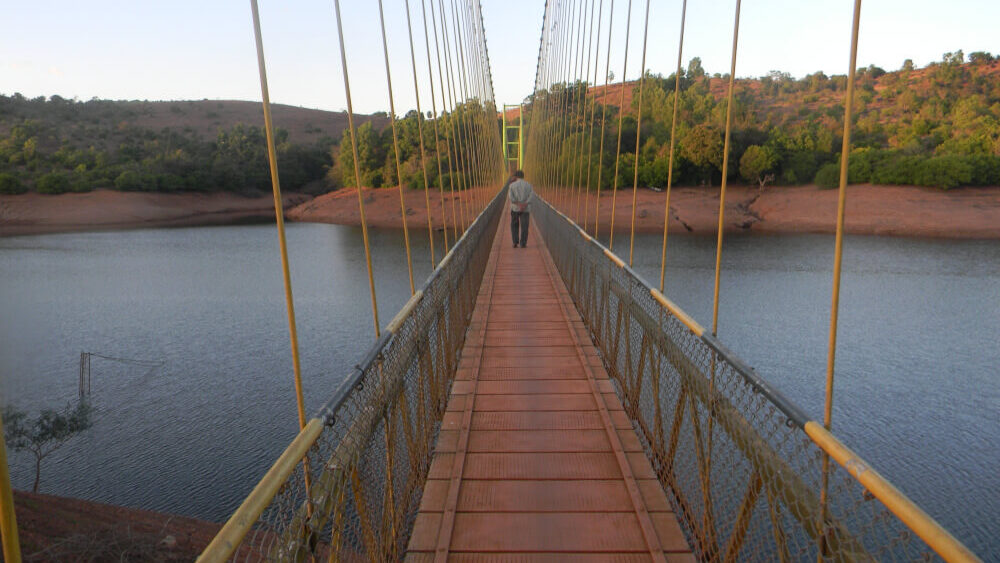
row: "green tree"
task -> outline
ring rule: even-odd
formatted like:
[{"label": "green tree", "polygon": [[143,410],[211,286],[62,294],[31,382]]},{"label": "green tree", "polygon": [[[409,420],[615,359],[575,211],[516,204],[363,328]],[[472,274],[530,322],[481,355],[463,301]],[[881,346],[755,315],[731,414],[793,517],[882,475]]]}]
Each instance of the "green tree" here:
[{"label": "green tree", "polygon": [[774,179],[773,170],[778,161],[778,155],[775,150],[768,146],[750,145],[745,151],[740,160],[739,166],[740,174],[747,182],[757,182],[759,186],[759,190],[763,191],[766,183]]},{"label": "green tree", "polygon": [[981,51],[977,51],[969,54],[968,58],[970,63],[977,64],[984,64],[994,62],[998,58],[992,55],[988,52]]},{"label": "green tree", "polygon": [[35,459],[35,478],[32,491],[37,493],[39,488],[42,461],[72,438],[90,428],[93,423],[93,408],[82,400],[76,407],[67,406],[61,411],[46,409],[42,410],[37,418],[29,420],[26,413],[8,405],[4,409],[2,415],[5,442],[15,451],[30,451]]},{"label": "green tree", "polygon": [[702,65],[702,60],[698,57],[693,57],[689,62],[687,70],[687,78],[691,79],[695,79],[700,78],[705,76],[705,71]]},{"label": "green tree", "polygon": [[710,125],[699,124],[687,132],[682,141],[681,148],[681,155],[695,166],[707,173],[708,177],[708,183],[711,184],[711,174],[712,170],[721,166],[723,142],[719,131]]}]

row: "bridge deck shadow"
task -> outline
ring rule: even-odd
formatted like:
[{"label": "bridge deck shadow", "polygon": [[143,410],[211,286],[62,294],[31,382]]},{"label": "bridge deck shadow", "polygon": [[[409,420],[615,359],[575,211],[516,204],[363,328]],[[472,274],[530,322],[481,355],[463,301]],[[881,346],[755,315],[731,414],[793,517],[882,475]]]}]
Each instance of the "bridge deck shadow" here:
[{"label": "bridge deck shadow", "polygon": [[407,553],[406,561],[540,560],[545,561],[694,561],[690,548],[611,384],[608,375],[536,229],[527,248],[513,248],[502,220],[475,308]]}]

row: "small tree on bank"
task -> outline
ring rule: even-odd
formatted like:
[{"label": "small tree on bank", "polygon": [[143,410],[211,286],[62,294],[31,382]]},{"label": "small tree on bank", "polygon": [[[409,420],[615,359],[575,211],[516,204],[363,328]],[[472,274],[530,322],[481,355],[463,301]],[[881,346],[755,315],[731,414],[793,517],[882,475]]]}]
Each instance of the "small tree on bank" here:
[{"label": "small tree on bank", "polygon": [[40,480],[41,464],[44,459],[62,446],[69,440],[93,425],[93,408],[87,403],[82,401],[75,407],[67,406],[60,411],[49,409],[42,410],[37,418],[29,420],[26,413],[10,406],[5,407],[2,414],[5,441],[14,451],[29,451],[35,456],[35,478],[32,491],[38,493]]},{"label": "small tree on bank", "polygon": [[766,184],[774,179],[774,175],[772,172],[778,161],[778,154],[771,148],[767,146],[751,145],[745,151],[740,160],[739,167],[741,176],[747,181],[757,183],[759,187],[759,193],[763,191]]}]

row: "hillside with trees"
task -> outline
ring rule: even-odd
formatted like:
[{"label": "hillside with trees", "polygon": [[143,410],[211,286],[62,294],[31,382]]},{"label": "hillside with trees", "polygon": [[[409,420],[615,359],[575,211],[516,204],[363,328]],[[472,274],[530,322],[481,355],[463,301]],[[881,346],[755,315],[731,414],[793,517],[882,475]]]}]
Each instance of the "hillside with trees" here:
[{"label": "hillside with trees", "polygon": [[[909,59],[894,73],[871,65],[858,70],[849,183],[933,186],[946,189],[964,185],[1000,185],[1000,60],[989,53],[945,53],[943,60],[918,70]],[[569,132],[555,158],[541,164],[562,169],[568,166],[590,167],[591,188],[611,188],[614,176],[620,100],[624,97],[618,186],[631,186],[635,159],[639,154],[639,183],[643,186],[663,187],[667,183],[672,112],[676,99],[678,115],[674,170],[675,186],[720,183],[728,76],[708,75],[696,57],[681,75],[679,96],[675,91],[675,76],[646,75],[643,88],[641,145],[636,148],[638,82],[589,89],[585,108],[580,94],[584,84],[557,85],[549,91],[538,92],[526,110],[526,121],[545,138],[545,129]],[[815,184],[832,188],[838,183],[846,76],[829,76],[819,72],[797,79],[775,70],[764,77],[735,81],[730,175],[751,184],[773,182],[785,185]],[[540,109],[555,101],[570,109],[557,117]],[[606,115],[604,153],[598,156],[602,115]],[[599,102],[591,120],[591,100]],[[591,123],[596,132],[590,137]]]},{"label": "hillside with trees", "polygon": [[[82,102],[56,97],[30,99],[0,95],[0,193],[54,193],[87,191],[98,188],[148,192],[227,191],[250,195],[270,189],[263,128],[260,103],[230,101],[124,102],[97,100]],[[907,59],[896,72],[870,66],[858,70],[849,182],[930,186],[947,189],[965,185],[1000,186],[1000,59],[989,53],[956,51],[921,69]],[[577,166],[590,180],[590,190],[613,186],[620,104],[623,108],[618,186],[631,186],[635,160],[638,153],[640,186],[663,187],[667,182],[673,105],[679,103],[674,175],[674,185],[716,185],[720,182],[728,76],[707,73],[695,57],[682,73],[679,93],[675,93],[675,76],[646,75],[644,84],[640,146],[636,147],[638,82],[587,88],[584,83],[558,84],[529,98],[524,106],[528,137],[558,131],[562,149],[536,168]],[[418,121],[422,119],[427,178],[430,185],[463,190],[472,183],[463,173],[485,147],[465,147],[473,129],[492,125],[495,108],[471,100],[434,121],[412,111],[396,120],[402,179],[398,179],[391,133],[386,114],[356,117],[360,181],[354,178],[353,156],[345,113],[274,106],[282,187],[317,194],[343,186],[392,187],[401,182],[409,188],[423,188]],[[762,186],[767,184],[835,186],[838,180],[846,76],[817,72],[798,79],[774,70],[765,77],[736,79],[730,173],[732,180]],[[543,109],[556,102],[569,109],[558,115]]]},{"label": "hillside with trees", "polygon": [[[31,191],[48,194],[89,191],[100,188],[147,192],[233,192],[250,196],[271,189],[263,127],[263,115],[260,103],[236,101],[186,101],[166,102],[93,100],[81,102],[56,96],[28,99],[16,93],[11,96],[0,95],[0,193],[19,193]],[[323,193],[327,188],[321,180],[331,164],[330,150],[347,125],[347,114],[276,105],[272,109],[277,125],[276,138],[283,189]],[[356,116],[356,122],[384,125],[386,118],[376,116]]]}]

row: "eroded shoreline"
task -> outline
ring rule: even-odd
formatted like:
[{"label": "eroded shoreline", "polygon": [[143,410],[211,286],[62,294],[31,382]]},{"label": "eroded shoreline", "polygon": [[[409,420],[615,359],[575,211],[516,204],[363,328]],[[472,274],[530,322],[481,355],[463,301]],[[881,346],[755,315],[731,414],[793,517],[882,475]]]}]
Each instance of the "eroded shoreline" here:
[{"label": "eroded shoreline", "polygon": [[[53,195],[28,194],[0,196],[0,236],[9,236],[82,231],[237,224],[274,221],[273,198],[268,194],[250,198],[228,193],[159,194],[98,190],[90,193]],[[848,188],[845,228],[849,234],[921,237],[952,239],[1000,239],[1000,187],[968,187],[951,190],[905,186],[854,185]],[[724,223],[727,232],[782,234],[835,232],[837,191],[808,186],[767,188],[761,194],[752,186],[731,186],[727,193]],[[491,195],[483,188],[457,194],[408,190],[404,192],[406,225],[411,231],[428,229],[428,202],[432,230],[470,224],[481,204]],[[671,190],[669,229],[671,233],[715,234],[718,222],[719,187],[681,187]],[[342,189],[316,197],[294,193],[284,194],[285,215],[290,221],[361,225],[356,189]],[[403,228],[403,212],[396,189],[362,189],[366,220],[372,228]],[[632,190],[626,189],[614,194],[606,191],[601,194],[597,230],[605,233],[611,226],[612,200],[615,208],[614,231],[629,232],[632,225]],[[642,188],[636,193],[635,230],[642,233],[662,232],[667,194]],[[563,210],[594,231],[595,196],[562,195]]]}]

